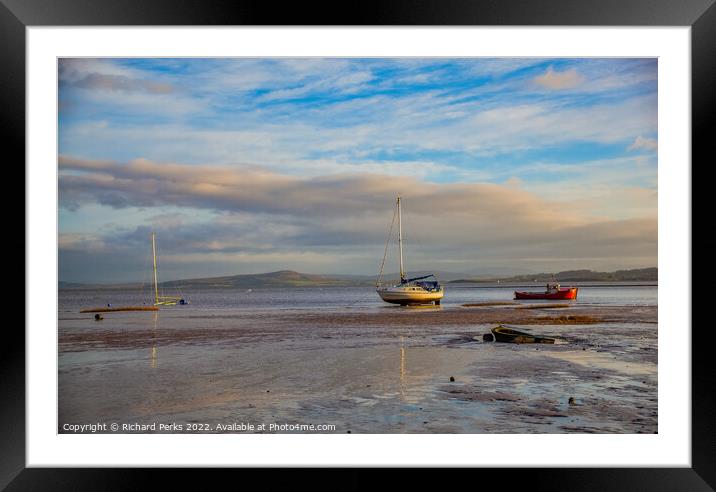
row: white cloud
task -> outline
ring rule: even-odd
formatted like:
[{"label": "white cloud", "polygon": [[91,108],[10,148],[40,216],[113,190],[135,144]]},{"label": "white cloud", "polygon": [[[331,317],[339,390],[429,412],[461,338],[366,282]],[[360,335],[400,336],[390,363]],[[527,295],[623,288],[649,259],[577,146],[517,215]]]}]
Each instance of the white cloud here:
[{"label": "white cloud", "polygon": [[[301,119],[279,116],[267,122],[255,112],[243,113],[237,118],[240,128],[235,123],[225,129],[194,128],[184,124],[150,124],[114,126],[99,128],[87,123],[65,124],[60,135],[60,153],[105,157],[107,149],[116,149],[125,160],[140,156],[162,161],[223,163],[252,162],[279,169],[331,156],[351,156],[392,155],[395,151],[415,153],[425,151],[465,152],[479,157],[544,147],[546,141],[553,146],[574,141],[614,143],[623,141],[625,135],[643,134],[656,131],[655,96],[645,96],[607,105],[559,108],[548,103],[488,105],[476,102],[451,104],[436,92],[395,99],[378,96],[340,103],[330,107],[304,111]],[[148,94],[124,94],[121,101],[141,114],[153,108]],[[163,95],[166,101],[166,111],[173,111],[177,116],[201,114],[199,102],[175,103]],[[330,123],[336,121],[344,122],[339,127]]]},{"label": "white cloud", "polygon": [[90,58],[60,58],[58,62],[59,77],[61,81],[70,82],[70,83],[78,81],[91,74],[97,74],[111,76],[119,76],[133,78],[140,78],[145,74],[141,71],[137,70],[115,63],[112,59]]},{"label": "white cloud", "polygon": [[555,71],[550,66],[544,74],[538,76],[533,79],[534,83],[542,87],[553,90],[558,90],[574,88],[584,82],[584,77],[577,72],[574,68],[566,70],[562,72]]},{"label": "white cloud", "polygon": [[[66,251],[80,251],[90,240],[86,230],[98,235],[97,244],[115,246],[116,231],[98,227],[126,212],[144,207],[146,211],[120,223],[125,230],[132,224],[164,226],[163,237],[175,231],[188,231],[175,255],[178,261],[208,262],[208,255],[246,266],[261,258],[263,272],[276,261],[283,268],[318,265],[313,259],[322,257],[342,270],[362,271],[373,263],[372,245],[382,246],[391,203],[397,190],[406,192],[406,221],[420,224],[408,231],[414,238],[423,234],[425,247],[414,249],[411,259],[460,267],[475,262],[559,261],[551,256],[557,250],[562,258],[595,260],[582,268],[618,259],[621,264],[643,264],[655,258],[656,189],[654,153],[637,153],[606,162],[584,162],[590,151],[576,152],[570,164],[529,160],[529,151],[582,143],[627,147],[629,138],[639,135],[627,150],[655,150],[656,140],[643,137],[657,132],[655,70],[648,62],[574,61],[568,70],[551,68],[534,78],[546,65],[543,59],[445,60],[243,59],[222,63],[216,60],[164,61],[166,70],[142,70],[106,60],[80,60],[61,63],[63,81],[106,89],[69,91],[72,106],[60,123],[60,153],[95,159],[83,161],[62,157],[60,168],[61,232],[83,235],[63,238]],[[588,240],[603,234],[614,242],[599,249]],[[178,207],[191,211],[186,215],[172,214]],[[514,167],[508,163],[511,155],[519,156]],[[631,227],[644,237],[628,234]]]},{"label": "white cloud", "polygon": [[656,139],[649,138],[640,136],[637,136],[634,141],[627,149],[628,151],[641,150],[654,151],[658,150],[658,143]]}]

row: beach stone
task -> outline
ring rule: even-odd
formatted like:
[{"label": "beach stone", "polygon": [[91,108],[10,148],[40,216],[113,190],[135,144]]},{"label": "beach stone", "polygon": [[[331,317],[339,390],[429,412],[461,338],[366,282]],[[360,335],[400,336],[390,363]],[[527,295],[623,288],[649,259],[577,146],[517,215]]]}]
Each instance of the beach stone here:
[{"label": "beach stone", "polygon": [[494,340],[494,336],[490,333],[488,333],[483,335],[483,341],[490,342],[491,342]]},{"label": "beach stone", "polygon": [[572,397],[570,397],[568,401],[568,404],[571,405],[576,405],[575,399]]},{"label": "beach stone", "polygon": [[98,321],[103,319],[103,316],[99,314],[95,314],[94,318],[97,322]]},{"label": "beach stone", "polygon": [[454,382],[455,380],[455,379],[452,375],[450,378],[450,382]]}]

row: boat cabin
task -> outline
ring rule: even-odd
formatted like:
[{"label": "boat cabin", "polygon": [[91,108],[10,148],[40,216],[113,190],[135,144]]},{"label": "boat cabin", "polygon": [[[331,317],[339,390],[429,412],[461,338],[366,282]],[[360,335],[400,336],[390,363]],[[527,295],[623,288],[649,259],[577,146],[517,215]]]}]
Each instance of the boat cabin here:
[{"label": "boat cabin", "polygon": [[438,281],[424,281],[422,282],[415,282],[415,285],[420,287],[427,291],[431,292],[434,291],[439,291],[440,289],[440,285]]}]

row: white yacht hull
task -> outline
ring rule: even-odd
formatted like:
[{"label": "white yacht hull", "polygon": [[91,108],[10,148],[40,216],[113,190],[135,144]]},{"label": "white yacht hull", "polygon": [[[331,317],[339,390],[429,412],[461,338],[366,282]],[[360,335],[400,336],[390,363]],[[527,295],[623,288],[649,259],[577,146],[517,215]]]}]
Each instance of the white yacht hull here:
[{"label": "white yacht hull", "polygon": [[439,304],[444,294],[443,290],[437,291],[427,291],[418,287],[410,287],[397,286],[395,287],[380,288],[376,290],[379,295],[385,302],[403,305],[426,304],[434,303]]}]

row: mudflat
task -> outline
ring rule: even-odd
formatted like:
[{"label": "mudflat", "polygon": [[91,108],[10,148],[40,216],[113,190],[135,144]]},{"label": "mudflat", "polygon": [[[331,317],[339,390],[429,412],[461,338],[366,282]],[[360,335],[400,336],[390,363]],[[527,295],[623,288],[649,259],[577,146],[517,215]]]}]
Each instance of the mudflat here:
[{"label": "mudflat", "polygon": [[[60,315],[59,340],[59,432],[69,432],[66,425],[100,421],[122,423],[129,432],[489,433],[657,433],[657,306],[578,305],[560,309],[521,309],[509,304],[503,305],[400,308],[394,305],[377,308],[250,310],[165,309],[157,313],[113,313],[100,322],[72,312]],[[555,345],[521,345],[482,341],[482,336],[498,323],[558,339]]]}]

